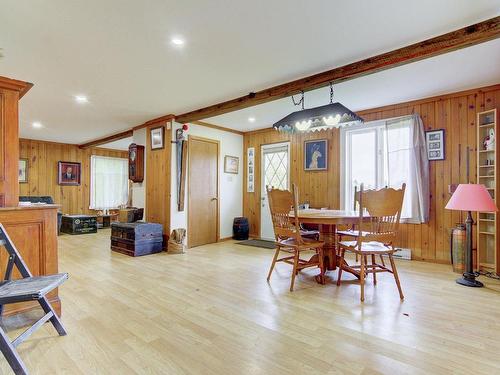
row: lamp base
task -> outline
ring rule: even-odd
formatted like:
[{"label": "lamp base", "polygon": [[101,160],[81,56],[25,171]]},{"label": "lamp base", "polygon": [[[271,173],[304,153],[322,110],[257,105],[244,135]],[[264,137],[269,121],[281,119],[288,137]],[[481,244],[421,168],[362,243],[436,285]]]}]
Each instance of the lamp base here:
[{"label": "lamp base", "polygon": [[464,273],[462,277],[456,280],[456,283],[464,286],[473,287],[482,287],[485,285],[479,281],[475,280],[475,275],[473,274]]}]

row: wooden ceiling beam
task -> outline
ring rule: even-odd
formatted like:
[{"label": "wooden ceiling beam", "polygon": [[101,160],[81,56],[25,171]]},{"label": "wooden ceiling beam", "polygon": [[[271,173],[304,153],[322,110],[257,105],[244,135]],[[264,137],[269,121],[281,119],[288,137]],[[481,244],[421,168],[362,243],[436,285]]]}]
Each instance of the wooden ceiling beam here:
[{"label": "wooden ceiling beam", "polygon": [[119,133],[98,139],[82,144],[81,143],[78,147],[83,149],[87,148],[94,147],[107,143],[118,140],[130,137],[133,135],[133,131],[134,130],[130,129],[129,130]]},{"label": "wooden ceiling beam", "polygon": [[304,91],[308,91],[327,86],[330,82],[338,83],[424,59],[495,39],[500,36],[500,16],[492,18],[460,29],[401,48],[323,72],[270,88],[249,94],[241,97],[176,116],[176,122],[186,123],[204,119],[294,95]]},{"label": "wooden ceiling beam", "polygon": [[138,125],[128,130],[115,134],[101,138],[79,145],[79,148],[84,148],[95,147],[103,144],[122,139],[133,136],[133,131],[153,125],[160,124],[158,123],[172,121],[175,116],[171,114],[167,115],[150,120],[140,125]]}]

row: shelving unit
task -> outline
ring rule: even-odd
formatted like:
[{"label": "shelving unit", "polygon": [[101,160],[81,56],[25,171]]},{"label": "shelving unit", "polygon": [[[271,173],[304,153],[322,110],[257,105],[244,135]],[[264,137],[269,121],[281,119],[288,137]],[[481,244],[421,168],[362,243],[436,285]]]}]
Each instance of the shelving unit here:
[{"label": "shelving unit", "polygon": [[[498,151],[497,126],[498,122],[497,109],[481,112],[477,114],[477,169],[478,183],[484,184],[498,205],[496,197],[500,190],[497,165],[498,159]],[[500,273],[500,240],[498,216],[496,213],[486,213],[478,212],[477,233],[477,268],[482,271]],[[493,129],[495,134],[495,147],[491,150],[485,150],[483,145],[484,139],[488,136],[490,129]]]}]

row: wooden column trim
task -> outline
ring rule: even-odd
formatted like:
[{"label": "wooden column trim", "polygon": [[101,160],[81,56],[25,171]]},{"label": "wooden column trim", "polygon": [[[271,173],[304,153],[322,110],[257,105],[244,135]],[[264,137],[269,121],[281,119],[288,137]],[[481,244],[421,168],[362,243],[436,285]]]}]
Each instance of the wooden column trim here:
[{"label": "wooden column trim", "polygon": [[33,83],[31,83],[14,79],[8,78],[9,77],[0,76],[0,88],[9,90],[16,91],[19,93],[19,98],[21,98],[33,87]]},{"label": "wooden column trim", "polygon": [[250,93],[244,96],[196,110],[182,114],[176,117],[176,121],[186,123],[208,118],[279,99],[300,93],[300,91],[308,91],[327,86],[330,82],[338,83],[417,61],[481,43],[500,37],[500,15],[487,20],[435,37],[362,60],[303,78],[260,91]]}]

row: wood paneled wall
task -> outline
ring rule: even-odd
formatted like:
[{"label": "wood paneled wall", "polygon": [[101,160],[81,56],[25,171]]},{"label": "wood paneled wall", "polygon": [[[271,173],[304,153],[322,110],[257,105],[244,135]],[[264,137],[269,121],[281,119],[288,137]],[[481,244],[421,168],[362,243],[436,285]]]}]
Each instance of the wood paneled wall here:
[{"label": "wood paneled wall", "polygon": [[[91,155],[127,158],[129,154],[125,151],[97,148],[80,149],[77,145],[31,140],[25,139],[21,139],[19,143],[20,147],[20,158],[27,158],[29,161],[28,172],[28,183],[20,183],[20,195],[36,196],[43,195],[49,195],[53,197],[55,203],[62,205],[62,212],[66,214],[75,214],[90,213],[89,207],[90,199],[90,159]],[[58,185],[57,181],[58,161],[81,162],[81,186],[62,186]]]},{"label": "wood paneled wall", "polygon": [[[477,112],[500,107],[500,85],[488,87],[367,110],[358,112],[365,120],[369,121],[417,113],[422,117],[426,130],[445,129],[446,146],[446,161],[430,161],[430,222],[425,224],[408,224],[402,225],[398,246],[412,249],[413,259],[445,263],[450,263],[449,238],[448,230],[461,220],[460,213],[443,209],[449,198],[448,185],[455,183],[466,183],[466,175],[465,150],[468,145],[471,149],[470,158],[470,170],[471,182],[476,182],[476,149],[477,145],[476,116]],[[248,217],[250,224],[250,231],[252,235],[258,236],[260,232],[260,145],[290,140],[292,165],[291,174],[291,181],[298,184],[301,202],[309,201],[312,207],[321,207],[340,208],[340,151],[338,130],[326,131],[305,135],[291,135],[283,134],[271,129],[245,133],[244,139],[245,155],[247,147],[255,147],[256,154],[255,175],[255,193],[246,193],[246,168],[244,168],[244,216]],[[325,138],[329,140],[329,160],[328,171],[320,172],[305,172],[303,168],[303,141],[312,138],[318,139]]]},{"label": "wood paneled wall", "polygon": [[164,235],[168,236],[170,229],[170,202],[171,180],[171,154],[172,146],[171,142],[172,138],[171,123],[164,126],[164,148],[155,150],[151,150],[150,130],[161,126],[157,124],[147,127],[146,140],[146,186],[146,220],[150,222],[159,223],[163,224]]}]

